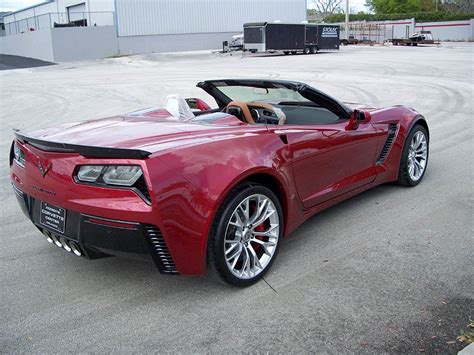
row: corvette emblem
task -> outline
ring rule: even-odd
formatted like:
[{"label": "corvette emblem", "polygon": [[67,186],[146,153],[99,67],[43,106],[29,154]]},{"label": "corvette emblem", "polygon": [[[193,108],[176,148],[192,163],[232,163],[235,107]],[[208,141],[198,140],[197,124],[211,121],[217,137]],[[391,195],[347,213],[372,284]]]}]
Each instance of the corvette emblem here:
[{"label": "corvette emblem", "polygon": [[52,166],[51,162],[46,168],[44,167],[43,166],[40,160],[38,160],[38,166],[41,173],[44,179],[45,176],[51,168]]}]

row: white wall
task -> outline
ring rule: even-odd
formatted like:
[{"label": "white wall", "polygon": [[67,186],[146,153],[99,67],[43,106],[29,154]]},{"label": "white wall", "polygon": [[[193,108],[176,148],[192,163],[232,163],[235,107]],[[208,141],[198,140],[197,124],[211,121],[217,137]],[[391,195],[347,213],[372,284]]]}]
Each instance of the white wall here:
[{"label": "white wall", "polygon": [[54,56],[52,46],[51,28],[47,28],[46,30],[31,32],[20,34],[0,37],[0,54],[8,54],[34,58],[47,61],[54,61]]},{"label": "white wall", "polygon": [[434,22],[416,23],[415,27],[416,31],[425,30],[431,31],[434,39],[438,39],[443,41],[447,40],[458,41],[465,41],[474,40],[473,36],[474,26],[474,19],[469,20],[461,21],[438,22]]},{"label": "white wall", "polygon": [[183,34],[160,35],[144,36],[134,36],[118,37],[119,51],[119,55],[125,55],[149,53],[171,52],[182,51],[203,50],[218,49],[222,49],[222,42],[231,39],[235,32],[222,32],[218,33]]},{"label": "white wall", "polygon": [[306,20],[306,0],[158,0],[116,0],[116,12],[118,31],[119,36],[129,36],[167,34],[201,33],[222,32],[238,32],[243,30],[243,22],[258,22],[279,20],[283,22],[297,23]]},{"label": "white wall", "polygon": [[[407,27],[410,35],[417,31],[426,30],[432,31],[433,39],[443,41],[474,41],[474,19],[469,20],[457,21],[433,22],[417,23],[412,19],[406,19],[408,20],[388,21],[380,21],[366,22],[366,24],[383,24],[392,29],[392,34],[390,34],[389,38],[407,38]],[[341,39],[345,37],[345,32],[341,30]],[[351,22],[351,24],[356,24],[359,22]],[[340,22],[341,27],[345,25]]]},{"label": "white wall", "polygon": [[116,34],[114,26],[92,26],[90,27],[50,28],[39,31],[31,32],[15,35],[0,37],[0,53],[15,55],[39,59],[47,61],[57,62],[103,58],[116,55],[118,54],[118,46]]},{"label": "white wall", "polygon": [[90,27],[78,27],[56,28],[51,29],[54,58],[54,62],[59,62],[80,60],[104,58],[118,54],[118,47],[115,26],[92,26]]}]

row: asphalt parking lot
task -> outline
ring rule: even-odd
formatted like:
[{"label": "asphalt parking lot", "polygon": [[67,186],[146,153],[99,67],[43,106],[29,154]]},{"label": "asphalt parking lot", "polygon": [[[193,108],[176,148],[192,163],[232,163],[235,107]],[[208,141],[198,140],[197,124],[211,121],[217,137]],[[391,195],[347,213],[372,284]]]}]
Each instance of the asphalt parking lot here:
[{"label": "asphalt parking lot", "polygon": [[[275,55],[255,57],[223,56],[206,53],[151,55],[62,64],[48,67],[1,71],[0,76],[1,161],[0,188],[1,207],[0,272],[0,352],[152,352],[231,352],[412,353],[455,353],[464,346],[455,339],[474,317],[473,278],[473,124],[474,44],[445,43],[438,47],[343,47],[340,52],[290,56]],[[285,240],[275,263],[264,281],[244,290],[216,284],[207,277],[160,276],[152,264],[119,258],[109,258],[92,261],[75,257],[48,243],[21,213],[8,180],[8,153],[12,137],[11,129],[31,130],[66,122],[108,116],[157,105],[169,93],[209,98],[194,85],[200,80],[225,77],[289,79],[304,81],[345,101],[383,106],[402,104],[415,108],[427,118],[431,131],[430,162],[424,181],[418,187],[410,189],[387,185],[362,194],[315,216]]]}]

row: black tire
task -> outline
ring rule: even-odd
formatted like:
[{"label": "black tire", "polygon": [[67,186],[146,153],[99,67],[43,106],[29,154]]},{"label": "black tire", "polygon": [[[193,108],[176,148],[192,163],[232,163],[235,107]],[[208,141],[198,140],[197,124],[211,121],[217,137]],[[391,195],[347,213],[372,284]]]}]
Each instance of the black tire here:
[{"label": "black tire", "polygon": [[348,41],[344,39],[344,40],[341,41],[341,43],[343,46],[347,46],[348,45]]},{"label": "black tire", "polygon": [[318,47],[317,46],[313,46],[312,48],[311,46],[311,54],[316,54],[318,51]]},{"label": "black tire", "polygon": [[[277,255],[282,240],[284,227],[283,222],[283,215],[281,205],[275,194],[268,187],[254,183],[245,183],[235,188],[223,202],[219,208],[214,219],[209,236],[207,250],[209,271],[211,275],[216,281],[239,287],[246,287],[255,283],[261,279],[271,267]],[[230,270],[225,259],[224,244],[224,239],[228,224],[238,205],[248,197],[255,194],[259,194],[264,195],[270,199],[276,208],[279,220],[279,235],[276,246],[270,261],[262,271],[252,278],[244,279],[236,277]]]},{"label": "black tire", "polygon": [[289,55],[290,52],[288,51],[283,51],[284,55]]},{"label": "black tire", "polygon": [[[413,187],[419,184],[423,178],[426,172],[428,166],[429,154],[429,136],[427,130],[423,126],[419,125],[415,125],[411,130],[406,139],[404,145],[402,152],[399,169],[398,185],[408,187]],[[420,177],[416,180],[412,179],[409,172],[409,161],[410,145],[414,136],[419,130],[423,133],[426,138],[426,143],[427,149],[426,156],[426,160],[424,169]]]},{"label": "black tire", "polygon": [[311,48],[307,46],[307,47],[304,48],[304,54],[311,54]]},{"label": "black tire", "polygon": [[291,51],[292,56],[293,55],[296,55],[297,53],[297,51]]}]

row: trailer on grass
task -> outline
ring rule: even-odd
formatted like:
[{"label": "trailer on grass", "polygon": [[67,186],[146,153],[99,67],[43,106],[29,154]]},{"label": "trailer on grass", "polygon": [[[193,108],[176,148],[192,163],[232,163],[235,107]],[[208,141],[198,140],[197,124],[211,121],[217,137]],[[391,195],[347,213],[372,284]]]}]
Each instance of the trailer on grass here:
[{"label": "trailer on grass", "polygon": [[299,52],[306,54],[314,54],[321,50],[338,50],[340,43],[339,35],[340,31],[339,25],[301,24],[290,24],[262,22],[260,23],[248,23],[244,24],[244,49],[252,53],[263,52],[276,52],[280,51],[286,54],[295,54]]}]

